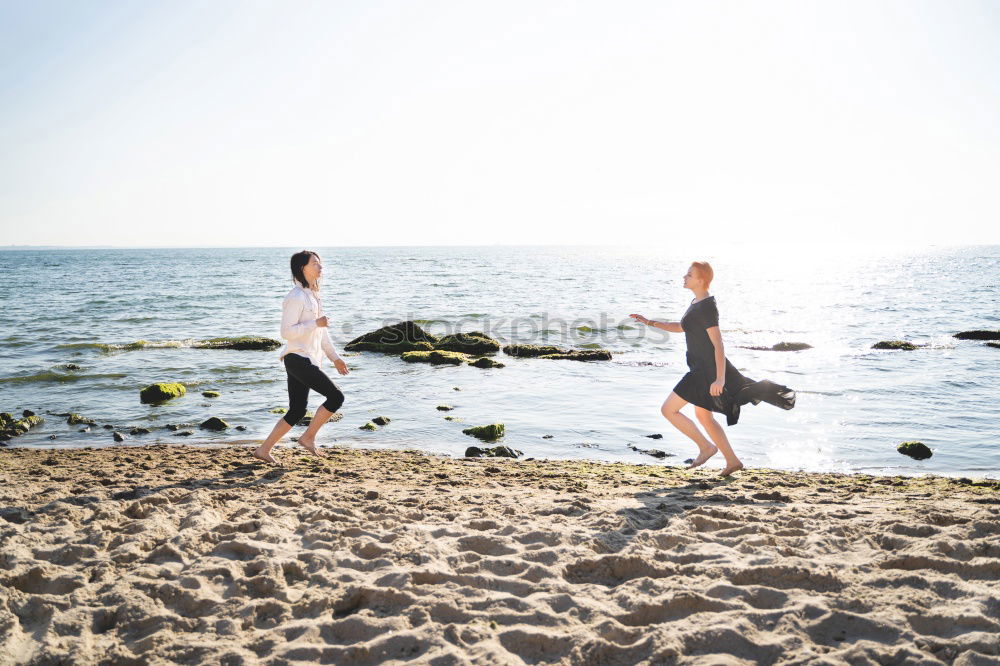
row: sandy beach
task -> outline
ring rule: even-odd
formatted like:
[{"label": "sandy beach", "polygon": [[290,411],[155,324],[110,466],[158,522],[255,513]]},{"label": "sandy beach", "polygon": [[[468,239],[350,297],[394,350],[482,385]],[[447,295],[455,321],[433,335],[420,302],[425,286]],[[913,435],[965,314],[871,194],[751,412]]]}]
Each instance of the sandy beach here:
[{"label": "sandy beach", "polygon": [[687,472],[665,466],[546,460],[451,459],[414,452],[330,448],[322,461],[282,448],[283,469],[256,464],[246,446],[203,448],[158,446],[76,450],[0,449],[0,664],[316,663],[545,664],[781,663],[997,664],[1000,649],[1000,483],[965,479],[882,477],[749,470],[721,482],[712,470]]}]

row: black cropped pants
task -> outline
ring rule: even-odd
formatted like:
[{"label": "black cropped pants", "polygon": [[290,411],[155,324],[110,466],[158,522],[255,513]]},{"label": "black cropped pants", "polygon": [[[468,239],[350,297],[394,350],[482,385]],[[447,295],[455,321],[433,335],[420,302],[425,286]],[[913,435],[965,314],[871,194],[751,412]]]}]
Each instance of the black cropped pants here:
[{"label": "black cropped pants", "polygon": [[289,409],[283,418],[290,425],[295,425],[306,413],[307,402],[310,389],[322,394],[326,399],[322,406],[331,412],[336,412],[342,405],[344,401],[344,395],[333,383],[327,375],[307,358],[297,354],[289,353],[283,359],[287,374],[287,384],[289,399]]}]

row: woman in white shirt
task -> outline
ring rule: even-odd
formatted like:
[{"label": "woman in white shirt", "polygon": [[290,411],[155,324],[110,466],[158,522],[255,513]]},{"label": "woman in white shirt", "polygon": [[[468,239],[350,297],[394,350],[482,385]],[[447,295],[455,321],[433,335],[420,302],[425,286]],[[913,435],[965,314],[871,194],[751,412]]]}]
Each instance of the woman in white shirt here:
[{"label": "woman in white shirt", "polygon": [[327,356],[342,376],[349,372],[345,363],[336,352],[327,333],[328,320],[324,314],[320,297],[319,279],[322,273],[320,258],[315,252],[303,250],[291,256],[291,272],[296,286],[285,296],[280,334],[287,342],[279,352],[286,369],[289,400],[289,410],[275,425],[268,437],[254,453],[255,457],[270,463],[278,463],[271,454],[272,447],[305,415],[309,390],[319,392],[327,399],[318,409],[306,431],[297,442],[313,455],[322,456],[315,443],[316,433],[343,404],[344,395],[321,369],[322,357]]}]

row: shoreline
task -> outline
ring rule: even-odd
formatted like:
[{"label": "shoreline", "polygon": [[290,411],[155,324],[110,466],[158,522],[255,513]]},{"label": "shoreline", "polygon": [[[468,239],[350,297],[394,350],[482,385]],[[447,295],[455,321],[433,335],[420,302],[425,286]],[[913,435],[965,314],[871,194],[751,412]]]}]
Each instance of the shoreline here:
[{"label": "shoreline", "polygon": [[559,663],[837,662],[993,663],[1000,654],[998,584],[1000,577],[1000,483],[938,477],[895,477],[750,469],[720,481],[716,471],[595,461],[454,458],[408,450],[326,448],[324,460],[284,448],[282,469],[251,462],[248,447],[184,444],[61,449],[6,448],[0,455],[0,664],[67,659],[79,663],[201,662],[246,663],[376,663],[393,659],[454,664]]}]

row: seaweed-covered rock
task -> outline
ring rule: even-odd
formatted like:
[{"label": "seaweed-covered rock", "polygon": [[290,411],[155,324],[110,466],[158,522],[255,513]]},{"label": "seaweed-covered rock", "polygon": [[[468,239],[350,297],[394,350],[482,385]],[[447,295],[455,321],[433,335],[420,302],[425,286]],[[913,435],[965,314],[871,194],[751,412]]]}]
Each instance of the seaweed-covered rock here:
[{"label": "seaweed-covered rock", "polygon": [[611,352],[603,349],[594,349],[592,350],[574,350],[562,353],[550,354],[540,356],[537,358],[552,360],[598,361],[605,360],[612,360]]},{"label": "seaweed-covered rock", "polygon": [[476,355],[495,353],[500,351],[500,343],[483,332],[476,331],[468,333],[458,333],[441,337],[433,346],[438,350],[458,352]]},{"label": "seaweed-covered rock", "polygon": [[268,351],[278,349],[282,345],[281,341],[270,338],[258,336],[240,336],[238,337],[224,337],[201,340],[192,344],[192,348],[203,349],[257,350],[264,351]]},{"label": "seaweed-covered rock", "polygon": [[148,386],[141,390],[140,395],[140,401],[145,404],[151,404],[160,403],[185,395],[186,389],[182,383],[157,383]]},{"label": "seaweed-covered rock", "polygon": [[504,353],[511,356],[521,358],[528,358],[556,354],[568,353],[568,350],[553,346],[543,346],[537,345],[523,344],[521,345],[507,345],[502,348]]},{"label": "seaweed-covered rock", "polygon": [[813,348],[811,344],[799,342],[779,342],[770,347],[762,346],[753,346],[745,347],[746,349],[762,351],[799,351]]},{"label": "seaweed-covered rock", "polygon": [[906,341],[898,340],[892,340],[888,341],[882,341],[875,343],[871,349],[888,350],[904,350],[908,351],[917,349],[917,345]]},{"label": "seaweed-covered rock", "polygon": [[902,443],[897,447],[897,451],[902,454],[906,455],[917,460],[923,460],[932,457],[932,452],[926,445],[918,441],[908,441]]},{"label": "seaweed-covered rock", "polygon": [[372,421],[375,424],[379,426],[385,426],[392,420],[388,417],[384,416],[378,416],[372,419]]},{"label": "seaweed-covered rock", "polygon": [[507,446],[499,446],[487,448],[483,448],[472,446],[466,449],[465,457],[496,457],[517,458],[523,455],[522,451],[511,448]]},{"label": "seaweed-covered rock", "polygon": [[370,421],[366,423],[359,427],[359,429],[369,431],[373,431],[377,430],[377,426],[374,422]]},{"label": "seaweed-covered rock", "polygon": [[64,370],[71,371],[77,371],[82,369],[80,365],[73,363],[66,363],[61,366]]},{"label": "seaweed-covered rock", "polygon": [[29,430],[44,423],[44,419],[29,410],[24,410],[28,415],[16,420],[10,413],[4,413],[0,414],[0,441],[9,441],[11,438],[21,436]]},{"label": "seaweed-covered rock", "polygon": [[75,413],[70,413],[67,418],[67,423],[70,425],[84,424],[85,425],[96,425],[96,421],[92,419],[84,417],[79,414]]},{"label": "seaweed-covered rock", "polygon": [[113,434],[113,440],[120,443],[126,440],[128,436],[120,432],[115,431]]},{"label": "seaweed-covered rock", "polygon": [[130,431],[130,435],[134,436],[139,435],[150,434],[151,430],[147,428],[143,427],[133,427]]},{"label": "seaweed-covered rock", "polygon": [[220,392],[212,390],[207,390],[202,392],[202,396],[208,398],[217,398],[221,396]]},{"label": "seaweed-covered rock", "polygon": [[231,426],[227,422],[217,417],[211,417],[198,425],[202,429],[220,431],[228,429]]},{"label": "seaweed-covered rock", "polygon": [[504,424],[500,423],[488,424],[490,425],[474,426],[469,428],[463,429],[462,433],[484,441],[494,441],[504,436],[505,432]]},{"label": "seaweed-covered rock", "polygon": [[183,436],[185,437],[190,436],[194,434],[194,432],[190,430],[184,430],[182,431],[178,431],[173,434],[176,436]]},{"label": "seaweed-covered rock", "polygon": [[441,404],[443,405],[439,405],[435,408],[439,411],[450,411],[454,409],[454,407],[449,405]]},{"label": "seaweed-covered rock", "polygon": [[285,414],[289,410],[285,407],[276,407],[269,410],[270,413],[281,414]]},{"label": "seaweed-covered rock", "polygon": [[953,337],[958,339],[969,340],[1000,340],[1000,330],[972,330],[956,333]]},{"label": "seaweed-covered rock", "polygon": [[424,330],[413,321],[405,321],[381,328],[358,337],[348,343],[343,348],[347,351],[368,351],[395,355],[410,351],[432,351],[438,339]]},{"label": "seaweed-covered rock", "polygon": [[504,368],[505,364],[488,357],[482,357],[468,362],[468,365],[484,369],[493,368]]},{"label": "seaweed-covered rock", "polygon": [[403,361],[413,363],[420,362],[435,365],[449,364],[450,365],[460,365],[467,362],[470,357],[464,353],[447,351],[438,351],[411,351],[402,353],[401,357]]},{"label": "seaweed-covered rock", "polygon": [[637,447],[633,445],[629,445],[628,449],[629,448],[635,452],[651,456],[655,458],[663,458],[674,455],[661,450],[653,449],[642,449]]}]

